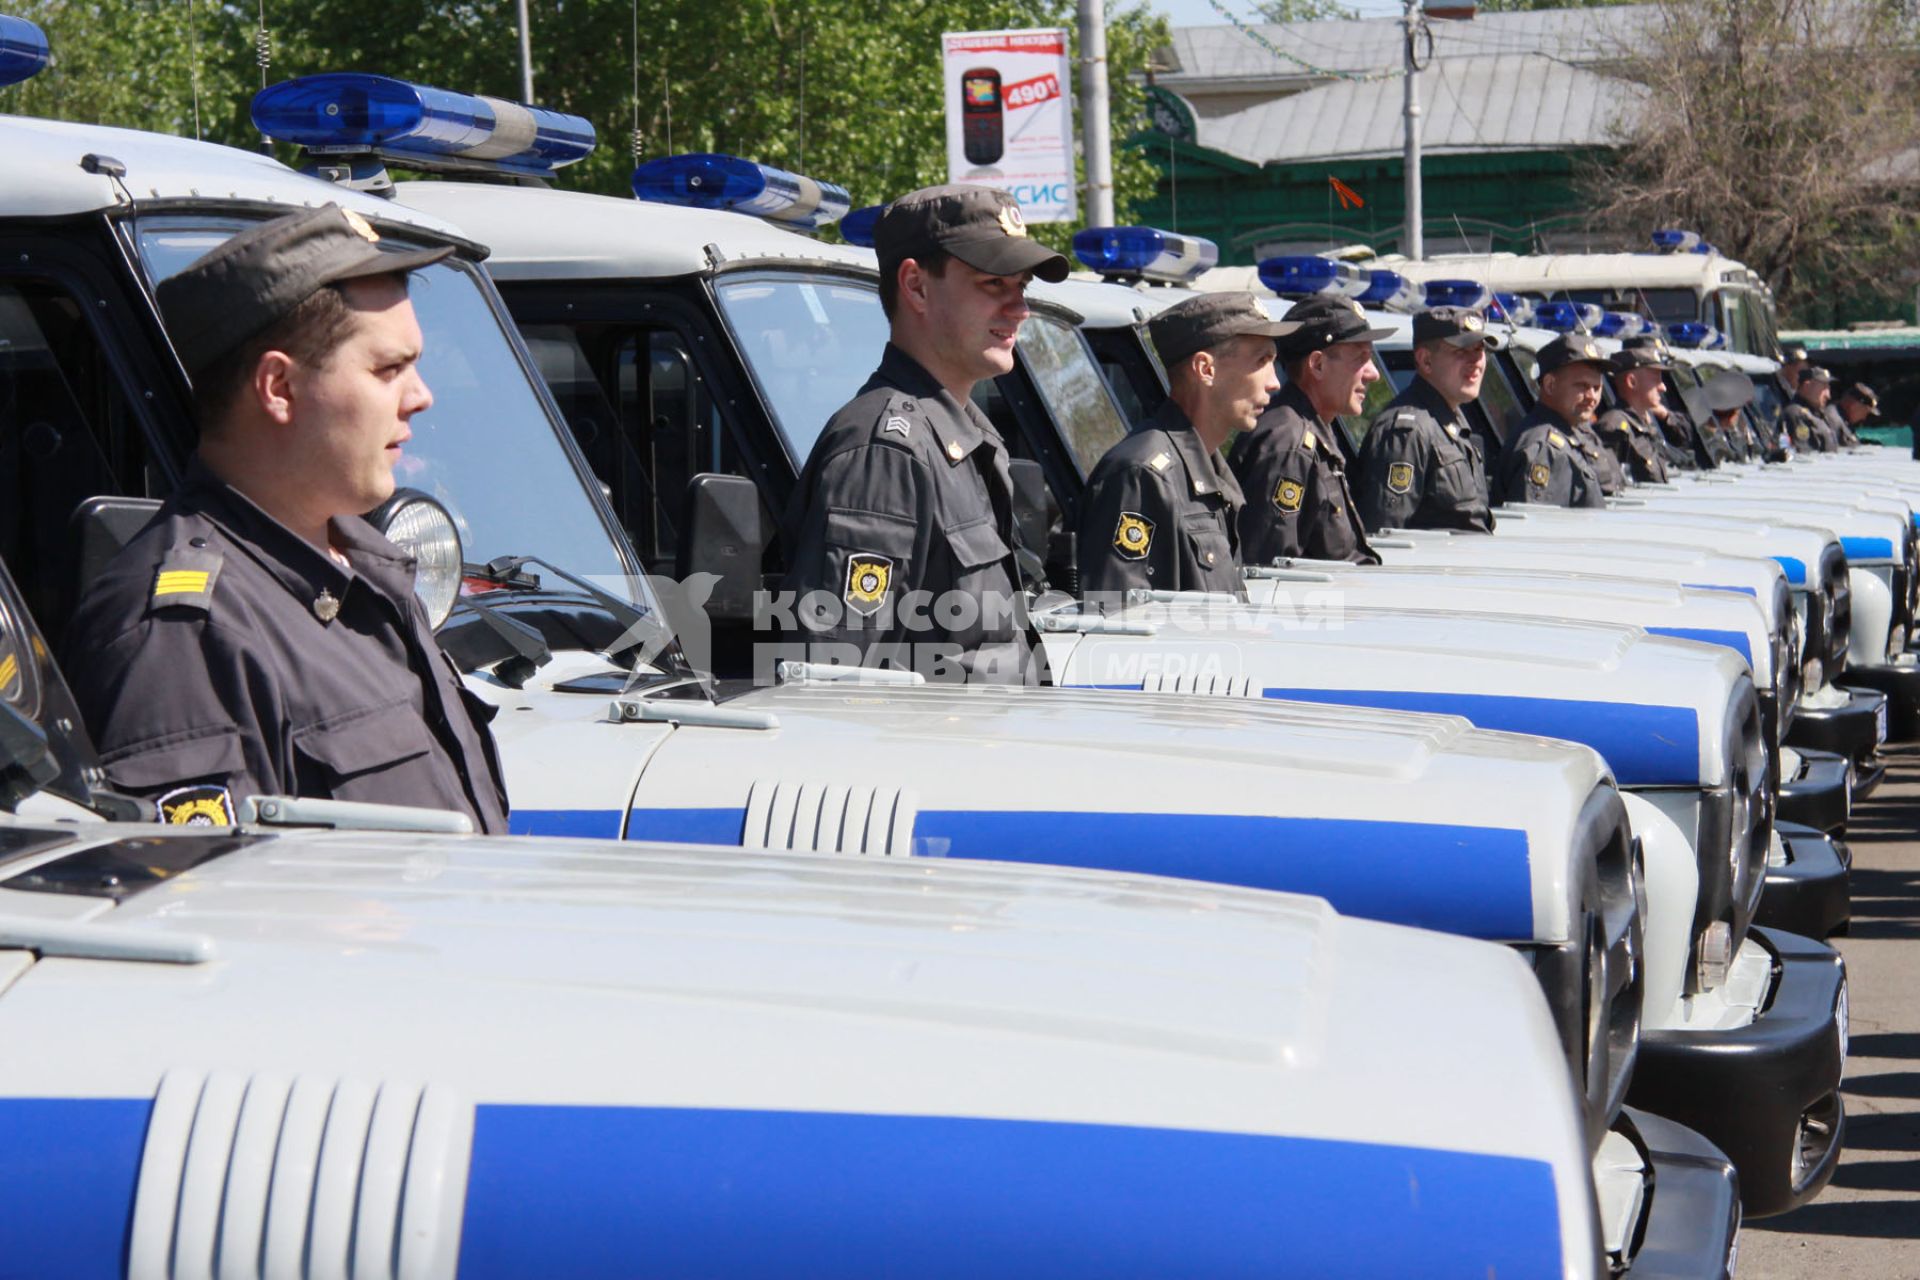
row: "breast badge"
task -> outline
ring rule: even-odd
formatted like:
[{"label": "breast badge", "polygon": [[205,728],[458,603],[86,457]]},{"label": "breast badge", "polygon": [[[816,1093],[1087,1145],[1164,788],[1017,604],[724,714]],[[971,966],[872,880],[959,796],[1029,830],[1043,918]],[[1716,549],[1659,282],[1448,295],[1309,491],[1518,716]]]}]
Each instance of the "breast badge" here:
[{"label": "breast badge", "polygon": [[849,558],[846,583],[843,595],[846,604],[854,613],[868,618],[878,612],[890,587],[893,561],[886,557],[865,553],[857,553]]},{"label": "breast badge", "polygon": [[1404,495],[1410,492],[1414,473],[1410,463],[1396,462],[1389,466],[1387,474],[1387,486],[1390,492]]},{"label": "breast badge", "polygon": [[196,785],[173,789],[155,800],[159,822],[170,825],[213,826],[233,826],[236,821],[230,794],[227,788],[213,785]]},{"label": "breast badge", "polygon": [[1304,486],[1296,481],[1284,479],[1278,482],[1273,498],[1273,502],[1277,509],[1287,513],[1298,512],[1301,508],[1304,497]]},{"label": "breast badge", "polygon": [[1136,561],[1144,559],[1149,551],[1155,527],[1153,522],[1135,512],[1121,512],[1113,540],[1113,545],[1121,558]]}]

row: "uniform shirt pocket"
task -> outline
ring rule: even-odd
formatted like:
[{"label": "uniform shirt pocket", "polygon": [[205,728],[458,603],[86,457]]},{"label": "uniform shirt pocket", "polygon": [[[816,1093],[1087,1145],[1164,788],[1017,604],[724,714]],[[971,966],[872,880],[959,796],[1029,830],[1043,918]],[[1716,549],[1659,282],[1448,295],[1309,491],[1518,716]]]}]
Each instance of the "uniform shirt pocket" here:
[{"label": "uniform shirt pocket", "polygon": [[396,788],[380,780],[433,751],[433,736],[409,697],[397,701],[358,710],[295,729],[290,736],[300,765],[302,794],[330,796],[343,799],[395,799]]},{"label": "uniform shirt pocket", "polygon": [[1230,569],[1234,558],[1232,545],[1221,522],[1223,517],[1208,513],[1191,513],[1183,517],[1182,528],[1188,544],[1193,563],[1202,575]]},{"label": "uniform shirt pocket", "polygon": [[196,780],[229,778],[244,771],[245,759],[239,731],[231,726],[217,726],[204,729],[181,732],[132,744],[102,762],[109,778],[117,788],[136,793]]}]

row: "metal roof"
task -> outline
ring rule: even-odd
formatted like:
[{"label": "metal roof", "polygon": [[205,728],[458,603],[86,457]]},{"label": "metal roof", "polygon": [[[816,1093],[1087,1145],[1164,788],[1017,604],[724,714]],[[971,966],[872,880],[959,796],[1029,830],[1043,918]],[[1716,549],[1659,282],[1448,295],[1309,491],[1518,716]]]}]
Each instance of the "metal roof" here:
[{"label": "metal roof", "polygon": [[[1638,85],[1578,68],[1536,53],[1439,59],[1421,76],[1420,96],[1424,112],[1422,148],[1428,154],[1558,150],[1614,145],[1646,93]],[[1403,81],[1395,80],[1337,81],[1236,112],[1198,121],[1197,139],[1201,145],[1259,164],[1398,156],[1402,148]]]},{"label": "metal roof", "polygon": [[[1251,24],[1258,36],[1310,67],[1274,56],[1242,30],[1226,24],[1174,28],[1170,48],[1174,69],[1156,74],[1155,83],[1180,93],[1262,87],[1284,90],[1288,81],[1323,81],[1328,77],[1312,68],[1349,73],[1397,72],[1402,62],[1400,18]],[[1431,22],[1436,59],[1537,53],[1585,67],[1617,61],[1641,42],[1642,29],[1659,15],[1656,5],[1629,5],[1479,15],[1471,21]]]}]

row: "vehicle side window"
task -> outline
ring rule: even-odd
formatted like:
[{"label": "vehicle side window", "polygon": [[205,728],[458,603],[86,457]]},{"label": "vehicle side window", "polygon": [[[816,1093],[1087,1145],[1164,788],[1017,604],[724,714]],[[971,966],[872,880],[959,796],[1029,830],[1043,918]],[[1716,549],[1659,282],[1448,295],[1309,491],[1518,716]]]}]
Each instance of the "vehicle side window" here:
[{"label": "vehicle side window", "polygon": [[1035,315],[1022,326],[1018,340],[1020,353],[1054,416],[1083,476],[1089,474],[1104,454],[1129,433],[1130,426],[1077,331],[1063,323]]},{"label": "vehicle side window", "polygon": [[0,555],[17,570],[29,608],[53,634],[63,624],[76,592],[70,518],[81,501],[102,494],[149,496],[164,491],[164,482],[151,467],[143,430],[111,369],[82,302],[59,283],[34,279],[0,280]]},{"label": "vehicle side window", "polygon": [[1485,453],[1486,461],[1491,464],[1497,455],[1501,444],[1511,432],[1511,426],[1525,415],[1512,389],[1498,366],[1499,360],[1497,355],[1490,353],[1487,371],[1483,379],[1479,399],[1485,419],[1496,433]]}]

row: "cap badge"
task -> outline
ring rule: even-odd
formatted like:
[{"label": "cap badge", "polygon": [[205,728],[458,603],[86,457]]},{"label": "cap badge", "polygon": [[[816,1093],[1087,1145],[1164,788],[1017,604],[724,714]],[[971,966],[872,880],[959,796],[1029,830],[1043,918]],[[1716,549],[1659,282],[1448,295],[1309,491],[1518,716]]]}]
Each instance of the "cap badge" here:
[{"label": "cap badge", "polygon": [[1590,358],[1598,358],[1600,354],[1596,346],[1590,342],[1582,344],[1582,351],[1584,355]]},{"label": "cap badge", "polygon": [[1121,558],[1135,561],[1144,559],[1149,550],[1154,530],[1154,523],[1138,513],[1123,511],[1119,517],[1112,543]]},{"label": "cap badge", "polygon": [[1352,299],[1345,299],[1347,304],[1354,314],[1361,316],[1364,320],[1365,314],[1364,309],[1359,302]]},{"label": "cap badge", "polygon": [[890,586],[893,559],[869,553],[857,553],[849,557],[846,584],[843,597],[849,608],[860,616],[869,617],[879,611]]},{"label": "cap badge", "polygon": [[369,243],[378,243],[381,238],[372,226],[360,213],[350,209],[342,209],[343,216],[351,230]]},{"label": "cap badge", "polygon": [[338,615],[342,604],[328,589],[324,589],[312,603],[313,610],[318,619],[324,623],[331,623]]},{"label": "cap badge", "polygon": [[1472,332],[1480,331],[1484,326],[1480,316],[1475,313],[1469,312],[1461,317],[1460,324],[1463,331]]},{"label": "cap badge", "polygon": [[1007,236],[1025,238],[1027,234],[1022,213],[1017,205],[1006,205],[999,210],[998,221],[1001,228]]}]

